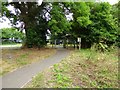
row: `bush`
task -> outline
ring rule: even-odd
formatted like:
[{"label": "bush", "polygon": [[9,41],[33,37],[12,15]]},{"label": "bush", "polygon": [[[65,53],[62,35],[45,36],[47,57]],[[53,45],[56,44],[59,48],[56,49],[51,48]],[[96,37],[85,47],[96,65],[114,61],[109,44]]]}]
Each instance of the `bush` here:
[{"label": "bush", "polygon": [[2,28],[4,29],[0,29],[1,33],[0,32],[0,36],[2,39],[2,43],[10,44],[11,43],[16,43],[16,41],[21,40],[23,40],[25,37],[23,33],[18,31],[17,29],[13,28]]}]

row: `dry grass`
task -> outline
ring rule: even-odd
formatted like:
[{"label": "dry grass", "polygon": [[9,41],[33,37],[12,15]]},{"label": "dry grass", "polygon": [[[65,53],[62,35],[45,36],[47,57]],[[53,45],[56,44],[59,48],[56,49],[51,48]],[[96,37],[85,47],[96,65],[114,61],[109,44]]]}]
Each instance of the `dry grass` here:
[{"label": "dry grass", "polygon": [[[118,58],[116,53],[118,52],[108,52],[104,53],[94,52],[94,51],[92,52],[88,50],[89,51],[82,51],[82,53],[78,52],[75,53],[77,54],[73,54],[73,56],[69,58],[72,59],[70,58],[74,59],[70,62],[73,62],[68,64],[71,66],[74,66],[68,71],[70,72],[70,76],[72,80],[73,85],[75,86],[87,88],[117,88],[118,86]],[[75,58],[72,58],[73,57]]]},{"label": "dry grass", "polygon": [[[73,52],[70,56],[66,58],[61,62],[59,64],[55,64],[54,66],[49,69],[44,71],[35,77],[26,87],[33,88],[49,88],[70,88],[118,88],[118,54],[117,50],[111,50],[110,52],[100,53],[102,52],[97,52],[93,50],[82,50],[80,51],[73,51]],[[42,81],[42,85],[41,83]]]},{"label": "dry grass", "polygon": [[49,57],[49,56],[54,54],[56,50],[55,49],[51,49],[45,48],[47,49],[24,49],[12,50],[8,49],[10,50],[6,49],[2,50],[2,60],[0,60],[0,67],[2,67],[2,73],[1,71],[0,75],[3,75],[11,71],[13,71],[13,70],[23,66],[29,64],[42,60],[45,58]]}]

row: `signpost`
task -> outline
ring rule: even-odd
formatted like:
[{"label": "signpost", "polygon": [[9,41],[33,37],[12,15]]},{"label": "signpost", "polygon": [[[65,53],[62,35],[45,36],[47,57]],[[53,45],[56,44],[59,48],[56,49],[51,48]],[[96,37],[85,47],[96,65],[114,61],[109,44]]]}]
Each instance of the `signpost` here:
[{"label": "signpost", "polygon": [[68,42],[69,42],[67,38],[67,49],[68,47]]},{"label": "signpost", "polygon": [[78,39],[77,39],[79,43],[79,51],[81,47],[81,38],[79,36]]}]

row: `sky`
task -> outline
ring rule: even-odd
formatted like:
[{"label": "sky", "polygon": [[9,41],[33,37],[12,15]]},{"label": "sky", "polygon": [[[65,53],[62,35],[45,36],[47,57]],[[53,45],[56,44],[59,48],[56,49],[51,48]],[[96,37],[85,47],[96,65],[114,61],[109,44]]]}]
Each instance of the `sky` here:
[{"label": "sky", "polygon": [[107,1],[108,2],[112,5],[118,2],[120,0],[104,0],[102,1]]},{"label": "sky", "polygon": [[[3,28],[10,28],[11,27],[10,22],[6,17],[3,18],[7,20],[5,21],[3,21],[0,17],[0,29]],[[120,0],[101,0],[107,2],[108,2],[112,5],[118,2]],[[14,12],[13,9],[13,7],[9,7],[9,10],[13,10],[11,11]],[[39,6],[42,2],[42,0],[39,0]],[[99,1],[100,0],[98,0],[98,1]],[[69,16],[68,15],[68,17],[69,17]]]}]

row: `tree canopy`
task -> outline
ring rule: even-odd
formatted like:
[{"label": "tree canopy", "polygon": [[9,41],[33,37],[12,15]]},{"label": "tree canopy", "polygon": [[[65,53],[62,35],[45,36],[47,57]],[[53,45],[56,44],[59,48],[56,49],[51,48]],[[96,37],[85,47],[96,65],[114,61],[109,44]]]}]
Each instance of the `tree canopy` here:
[{"label": "tree canopy", "polygon": [[[29,47],[33,47],[35,46],[40,47],[44,47],[42,46],[46,45],[46,38],[47,30],[49,29],[53,37],[54,36],[63,36],[67,34],[71,34],[75,39],[76,41],[78,37],[81,37],[82,40],[81,45],[82,48],[89,48],[95,43],[99,44],[100,43],[105,44],[108,46],[110,46],[118,42],[118,24],[117,20],[119,20],[117,14],[118,11],[117,8],[119,5],[116,6],[116,5],[111,6],[109,3],[105,2],[98,2],[100,3],[94,2],[52,2],[54,3],[47,2],[43,2],[42,5],[39,6],[36,2],[13,2],[9,3],[4,3],[2,4],[2,8],[3,10],[2,15],[6,16],[11,19],[12,24],[15,26],[18,20],[19,22],[23,21],[25,24],[26,42],[26,46]],[[11,5],[15,8],[15,12],[14,14],[8,11],[6,7],[6,6]],[[66,16],[72,14],[71,18],[74,18],[70,20],[68,20],[68,18]]]},{"label": "tree canopy", "polygon": [[24,38],[24,34],[23,33],[18,31],[17,29],[13,28],[2,28],[1,30],[0,28],[1,34],[0,32],[0,37],[3,39],[7,39],[12,38],[19,39],[23,40]]}]

